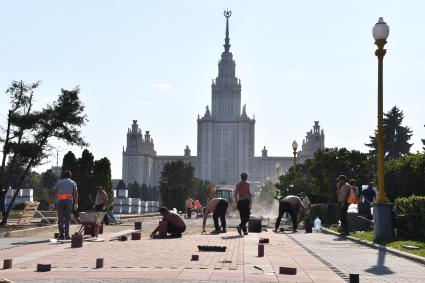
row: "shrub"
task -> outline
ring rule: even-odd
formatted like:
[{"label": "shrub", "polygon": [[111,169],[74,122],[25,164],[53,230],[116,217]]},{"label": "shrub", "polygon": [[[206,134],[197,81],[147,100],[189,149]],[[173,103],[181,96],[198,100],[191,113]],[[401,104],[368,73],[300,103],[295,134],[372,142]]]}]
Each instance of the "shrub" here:
[{"label": "shrub", "polygon": [[409,225],[408,231],[402,231],[407,235],[405,236],[416,238],[421,237],[425,237],[425,196],[417,196],[413,195],[408,197],[397,198],[395,201],[394,210],[397,215],[411,215],[410,220],[414,222]]},{"label": "shrub", "polygon": [[397,198],[395,201],[394,210],[396,214],[418,214],[424,217],[425,217],[425,196],[420,196],[412,195],[408,197]]}]

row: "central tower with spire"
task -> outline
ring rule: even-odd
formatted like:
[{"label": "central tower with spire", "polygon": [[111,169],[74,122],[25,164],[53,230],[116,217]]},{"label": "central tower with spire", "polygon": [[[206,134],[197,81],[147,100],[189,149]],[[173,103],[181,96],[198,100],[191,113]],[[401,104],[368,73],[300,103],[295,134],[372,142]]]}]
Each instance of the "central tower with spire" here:
[{"label": "central tower with spire", "polygon": [[229,28],[229,19],[231,15],[231,11],[225,11],[224,15],[226,18],[226,34],[224,48],[225,49],[221,56],[218,68],[218,77],[212,83],[212,116],[218,120],[238,119],[240,115],[241,105],[241,87],[240,82],[235,75],[235,67],[236,65],[232,53],[228,50],[230,49]]},{"label": "central tower with spire", "polygon": [[249,173],[253,170],[254,154],[254,142],[255,120],[248,117],[245,105],[241,114],[241,84],[235,73],[236,64],[230,51],[229,24],[229,19],[231,15],[231,11],[224,11],[224,15],[226,19],[226,25],[224,51],[221,55],[221,59],[218,65],[218,75],[212,83],[211,87],[212,91],[211,112],[207,106],[206,111],[203,117],[198,119],[198,149],[197,174],[199,177],[213,181],[216,185],[223,184],[234,185],[239,179],[240,173],[244,171]]}]

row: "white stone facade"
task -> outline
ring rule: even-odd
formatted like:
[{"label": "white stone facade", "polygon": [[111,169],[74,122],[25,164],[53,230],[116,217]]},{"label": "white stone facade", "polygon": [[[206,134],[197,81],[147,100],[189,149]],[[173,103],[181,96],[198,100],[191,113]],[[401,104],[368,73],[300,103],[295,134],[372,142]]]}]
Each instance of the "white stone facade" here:
[{"label": "white stone facade", "polygon": [[[255,131],[255,119],[248,117],[245,104],[241,110],[241,81],[236,77],[235,64],[232,53],[230,52],[228,18],[226,16],[226,29],[225,50],[218,65],[218,76],[211,84],[211,111],[207,105],[205,114],[197,119],[197,156],[190,156],[190,150],[187,146],[182,156],[158,156],[154,148],[154,142],[147,130],[144,138],[136,120],[133,120],[132,128],[127,132],[127,146],[123,151],[123,164],[122,178],[126,184],[136,181],[140,184],[144,183],[153,186],[158,185],[161,171],[166,163],[179,160],[190,163],[195,167],[196,177],[211,181],[218,185],[233,185],[240,181],[240,172],[249,172],[249,180],[260,185],[270,179],[285,173],[293,163],[293,157],[268,157],[266,147],[262,150],[262,157],[254,157]],[[312,157],[316,149],[324,149],[324,134],[316,120],[313,130],[309,132],[303,142],[302,149],[298,154],[300,162]]]}]

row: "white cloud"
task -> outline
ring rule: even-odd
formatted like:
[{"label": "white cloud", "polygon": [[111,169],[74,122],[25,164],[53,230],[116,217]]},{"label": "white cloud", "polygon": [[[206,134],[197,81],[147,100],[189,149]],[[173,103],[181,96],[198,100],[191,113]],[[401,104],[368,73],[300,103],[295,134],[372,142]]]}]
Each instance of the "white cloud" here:
[{"label": "white cloud", "polygon": [[168,92],[173,90],[173,86],[169,84],[165,83],[156,83],[152,84],[152,86],[154,89],[157,89],[161,91],[162,92]]},{"label": "white cloud", "polygon": [[152,105],[153,104],[152,101],[140,101],[139,104],[142,105]]}]

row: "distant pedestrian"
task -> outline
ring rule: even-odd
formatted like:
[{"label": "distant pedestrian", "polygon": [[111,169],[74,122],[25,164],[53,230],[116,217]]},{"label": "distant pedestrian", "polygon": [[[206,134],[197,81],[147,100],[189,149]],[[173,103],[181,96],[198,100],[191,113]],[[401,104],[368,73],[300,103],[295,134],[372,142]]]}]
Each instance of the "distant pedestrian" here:
[{"label": "distant pedestrian", "polygon": [[68,170],[63,173],[64,178],[56,183],[53,190],[52,195],[56,200],[56,204],[58,220],[59,239],[70,239],[69,233],[69,229],[71,214],[72,210],[76,211],[78,208],[78,198],[77,185],[71,178],[72,174]]},{"label": "distant pedestrian", "polygon": [[[216,234],[221,233],[226,233],[226,213],[228,206],[228,202],[226,199],[220,198],[214,198],[209,201],[207,205],[203,210],[203,220],[202,233],[205,233],[206,219],[207,221],[208,214],[213,212],[213,218],[215,230],[212,233]],[[218,219],[220,218],[221,226],[222,229],[220,229],[219,223]]]},{"label": "distant pedestrian", "polygon": [[345,236],[349,234],[348,227],[347,212],[349,204],[347,200],[348,200],[350,194],[351,188],[351,187],[347,182],[347,177],[344,175],[340,175],[337,179],[336,187],[337,189],[337,198],[339,206],[340,217],[341,227],[341,236]]},{"label": "distant pedestrian", "polygon": [[376,193],[373,187],[374,187],[374,183],[373,182],[369,182],[368,187],[364,190],[360,194],[363,200],[363,202],[371,204],[369,203],[371,203],[375,201],[376,197]]},{"label": "distant pedestrian", "polygon": [[234,192],[234,196],[240,215],[241,223],[237,226],[237,230],[240,235],[242,235],[242,230],[244,235],[248,235],[246,224],[248,223],[250,216],[250,210],[252,206],[252,199],[250,189],[250,185],[248,181],[248,174],[244,172],[245,173],[241,173],[241,181],[237,184]]},{"label": "distant pedestrian", "polygon": [[186,199],[186,210],[187,218],[190,219],[191,217],[193,206],[193,199],[189,197],[189,198]]},{"label": "distant pedestrian", "polygon": [[300,211],[301,210],[306,212],[307,208],[303,203],[300,197],[293,195],[288,195],[280,201],[279,208],[279,212],[275,225],[275,231],[278,231],[279,226],[284,213],[289,213],[290,216],[292,221],[293,227],[293,232],[295,233],[297,232],[298,220],[298,215]]}]

